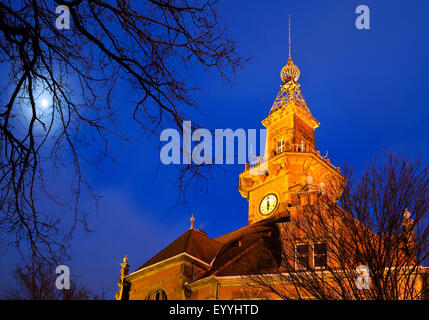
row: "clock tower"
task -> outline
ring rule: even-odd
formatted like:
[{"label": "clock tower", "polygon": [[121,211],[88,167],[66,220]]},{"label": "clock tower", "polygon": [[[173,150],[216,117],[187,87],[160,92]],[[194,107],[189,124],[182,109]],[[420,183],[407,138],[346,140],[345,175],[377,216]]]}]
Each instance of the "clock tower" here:
[{"label": "clock tower", "polygon": [[299,213],[299,209],[316,199],[321,193],[337,197],[341,193],[344,180],[339,168],[332,165],[329,158],[321,156],[320,152],[316,149],[314,130],[319,126],[319,122],[313,117],[302,95],[298,81],[300,70],[293,62],[291,58],[290,33],[290,15],[289,18],[289,57],[287,63],[281,71],[280,75],[282,82],[280,89],[267,117],[261,122],[267,130],[267,140],[264,157],[259,157],[255,163],[246,163],[245,170],[239,176],[239,192],[249,201],[249,224],[274,216],[290,216]]}]

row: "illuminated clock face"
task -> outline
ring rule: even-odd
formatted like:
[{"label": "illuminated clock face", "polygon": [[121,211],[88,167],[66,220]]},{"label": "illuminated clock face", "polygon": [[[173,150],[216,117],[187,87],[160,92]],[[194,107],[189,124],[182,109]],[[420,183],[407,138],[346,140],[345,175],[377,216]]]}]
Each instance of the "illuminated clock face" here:
[{"label": "illuminated clock face", "polygon": [[276,209],[278,200],[276,195],[272,194],[267,194],[262,200],[260,204],[259,210],[262,215],[268,215],[270,214]]}]

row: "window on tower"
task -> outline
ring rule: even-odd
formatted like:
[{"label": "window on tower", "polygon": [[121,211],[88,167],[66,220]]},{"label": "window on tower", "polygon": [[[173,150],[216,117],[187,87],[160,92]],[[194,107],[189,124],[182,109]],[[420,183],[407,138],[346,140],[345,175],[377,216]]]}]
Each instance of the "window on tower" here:
[{"label": "window on tower", "polygon": [[283,140],[279,140],[277,144],[278,144],[277,150],[277,154],[283,153],[285,150],[285,141]]}]

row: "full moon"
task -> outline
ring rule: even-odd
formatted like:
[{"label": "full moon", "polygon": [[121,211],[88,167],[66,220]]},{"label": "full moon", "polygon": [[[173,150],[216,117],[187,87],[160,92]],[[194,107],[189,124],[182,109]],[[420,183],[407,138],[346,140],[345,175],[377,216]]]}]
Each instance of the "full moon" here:
[{"label": "full moon", "polygon": [[47,99],[42,99],[41,102],[41,106],[45,108],[49,106],[49,103]]}]

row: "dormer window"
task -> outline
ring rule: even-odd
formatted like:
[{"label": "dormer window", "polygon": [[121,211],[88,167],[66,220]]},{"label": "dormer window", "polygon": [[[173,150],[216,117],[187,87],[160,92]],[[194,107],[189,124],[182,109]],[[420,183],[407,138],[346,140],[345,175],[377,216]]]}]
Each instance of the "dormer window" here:
[{"label": "dormer window", "polygon": [[283,153],[285,150],[285,141],[283,140],[279,140],[277,144],[278,144],[277,150],[277,154]]}]

